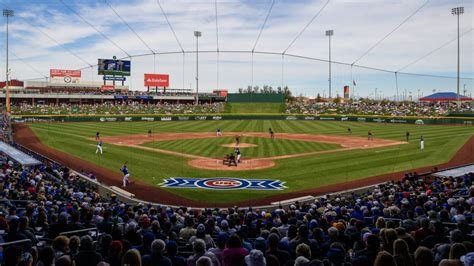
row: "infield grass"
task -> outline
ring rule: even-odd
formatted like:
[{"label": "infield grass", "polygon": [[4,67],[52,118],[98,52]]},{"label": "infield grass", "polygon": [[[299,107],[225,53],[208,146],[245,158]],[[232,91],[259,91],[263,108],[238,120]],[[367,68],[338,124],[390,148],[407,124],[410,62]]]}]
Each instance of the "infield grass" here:
[{"label": "infield grass", "polygon": [[[341,146],[337,144],[314,142],[301,141],[295,140],[275,139],[256,137],[243,136],[239,138],[241,143],[247,143],[257,145],[256,147],[250,147],[240,148],[243,159],[248,158],[253,158],[277,156],[319,151],[330,150],[341,148]],[[213,137],[215,138],[193,139],[181,139],[169,141],[157,141],[144,143],[143,146],[168,150],[183,153],[196,155],[206,157],[221,158],[225,155],[233,152],[235,148],[229,147],[224,147],[221,145],[228,144],[234,145],[235,142],[234,137]]]},{"label": "infield grass", "polygon": [[[452,126],[434,126],[345,122],[311,121],[251,120],[243,121],[196,121],[174,122],[127,122],[92,123],[88,122],[78,123],[39,123],[30,125],[39,138],[48,146],[74,155],[81,159],[88,161],[117,172],[124,161],[128,160],[132,179],[139,179],[157,187],[163,178],[176,177],[233,177],[253,179],[278,179],[286,182],[287,189],[280,191],[235,190],[231,191],[220,191],[201,189],[179,189],[163,188],[182,197],[197,200],[211,204],[227,202],[246,201],[252,206],[252,200],[276,194],[313,188],[357,179],[443,163],[447,162],[454,154],[474,133],[474,127]],[[405,132],[410,130],[411,138],[408,144],[374,149],[352,150],[301,157],[276,160],[276,166],[272,168],[252,171],[213,171],[189,167],[186,158],[128,147],[104,144],[104,156],[94,154],[96,142],[92,140],[96,131],[100,131],[102,136],[140,134],[145,134],[151,128],[155,133],[166,132],[215,132],[215,128],[220,128],[225,132],[264,132],[271,127],[277,134],[282,132],[293,133],[346,135],[347,127],[351,127],[354,136],[366,136],[369,130],[373,132],[374,137],[395,140],[405,140]],[[196,153],[208,153],[209,145],[196,146]],[[422,134],[425,140],[425,151],[419,151],[419,138]],[[277,155],[279,146],[267,150]]]}]

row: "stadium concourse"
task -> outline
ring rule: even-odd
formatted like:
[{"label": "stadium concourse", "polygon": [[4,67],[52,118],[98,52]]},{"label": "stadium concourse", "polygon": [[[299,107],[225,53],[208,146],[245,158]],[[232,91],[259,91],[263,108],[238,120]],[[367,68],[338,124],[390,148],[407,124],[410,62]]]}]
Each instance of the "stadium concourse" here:
[{"label": "stadium concourse", "polygon": [[1,201],[0,224],[3,265],[250,265],[458,265],[472,265],[474,259],[473,224],[474,196],[473,173],[462,173],[456,177],[409,173],[400,180],[381,184],[364,193],[354,193],[343,196],[338,194],[322,196],[310,203],[295,202],[286,208],[280,207],[273,210],[234,207],[224,209],[214,208],[194,209],[187,207],[174,208],[149,204],[131,205],[120,201],[115,195],[101,196],[95,187],[77,176],[68,168],[49,161],[30,167],[21,166],[5,155],[0,155],[0,193]]}]

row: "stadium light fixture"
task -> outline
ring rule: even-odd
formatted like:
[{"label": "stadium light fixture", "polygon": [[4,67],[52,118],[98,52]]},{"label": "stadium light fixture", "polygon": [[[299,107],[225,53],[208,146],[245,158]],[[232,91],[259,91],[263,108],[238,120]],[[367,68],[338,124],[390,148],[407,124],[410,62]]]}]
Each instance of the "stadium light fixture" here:
[{"label": "stadium light fixture", "polygon": [[457,99],[458,109],[460,106],[460,95],[459,97],[460,91],[460,42],[459,23],[459,16],[463,14],[464,12],[464,7],[455,7],[457,8],[452,8],[452,15],[458,16],[457,17]]},{"label": "stadium light fixture", "polygon": [[334,33],[334,31],[332,30],[326,30],[326,36],[330,37],[329,38],[329,75],[328,79],[329,85],[329,98],[332,98],[331,89],[331,37]]},{"label": "stadium light fixture", "polygon": [[10,105],[10,99],[9,80],[9,76],[10,72],[9,67],[9,43],[8,39],[9,25],[9,17],[15,16],[14,15],[14,11],[9,9],[3,9],[3,16],[6,17],[6,67],[5,71],[6,75],[5,87],[6,91],[6,110],[9,115],[11,110]]},{"label": "stadium light fixture", "polygon": [[196,38],[196,100],[195,104],[198,105],[199,101],[199,87],[198,83],[199,79],[199,65],[198,58],[199,60],[198,51],[198,40],[202,35],[203,34],[199,31],[194,31],[194,35]]}]

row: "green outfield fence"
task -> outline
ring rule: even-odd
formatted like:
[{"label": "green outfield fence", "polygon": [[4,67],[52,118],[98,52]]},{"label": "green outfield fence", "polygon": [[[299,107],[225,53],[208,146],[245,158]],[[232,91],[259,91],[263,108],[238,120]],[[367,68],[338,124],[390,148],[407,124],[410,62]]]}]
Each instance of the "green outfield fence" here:
[{"label": "green outfield fence", "polygon": [[11,117],[12,123],[25,122],[136,122],[140,121],[144,122],[163,121],[186,121],[193,120],[197,121],[212,120],[216,121],[221,120],[295,120],[318,121],[339,121],[362,122],[387,123],[400,124],[417,124],[421,125],[425,124],[434,125],[464,125],[469,126],[474,124],[474,117],[402,117],[380,116],[346,115],[303,115],[297,114],[293,115],[275,114],[203,114],[191,115],[175,114],[171,115],[161,114],[156,114],[144,115],[139,115],[16,115]]},{"label": "green outfield fence", "polygon": [[275,94],[250,93],[241,93],[243,94],[236,93],[232,93],[227,95],[227,102],[232,103],[253,103],[257,102],[276,103],[284,103],[285,99],[285,95],[280,93],[280,94],[275,93]]}]

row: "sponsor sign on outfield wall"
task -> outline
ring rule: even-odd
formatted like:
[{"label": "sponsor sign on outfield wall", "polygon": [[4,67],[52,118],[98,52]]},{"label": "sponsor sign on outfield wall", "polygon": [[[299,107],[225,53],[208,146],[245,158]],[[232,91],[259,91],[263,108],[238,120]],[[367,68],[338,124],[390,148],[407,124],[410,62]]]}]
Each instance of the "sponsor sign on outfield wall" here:
[{"label": "sponsor sign on outfield wall", "polygon": [[167,74],[144,74],[144,86],[149,87],[169,87],[169,75]]},{"label": "sponsor sign on outfield wall", "polygon": [[[164,116],[156,115],[157,116],[151,115],[147,116],[112,116],[117,121],[176,121],[199,120],[310,120],[317,121],[317,120],[370,122],[381,123],[398,123],[421,124],[457,124],[472,125],[474,120],[454,118],[424,118],[423,120],[419,118],[388,118],[372,117],[336,116],[332,117],[326,116],[294,116],[280,115],[233,115],[207,116],[203,115],[195,116],[191,115],[185,116],[172,116],[168,115]],[[98,121],[107,116],[76,116],[72,115],[58,116],[19,116],[15,115],[11,117],[13,122],[35,122],[46,121],[69,122],[89,122]]]},{"label": "sponsor sign on outfield wall", "polygon": [[163,179],[163,183],[159,184],[161,187],[176,188],[198,188],[220,190],[252,189],[253,190],[282,190],[287,188],[282,181],[278,180],[266,180],[262,179],[254,180],[235,178],[215,177],[217,178],[185,178],[175,177],[173,178]]}]

